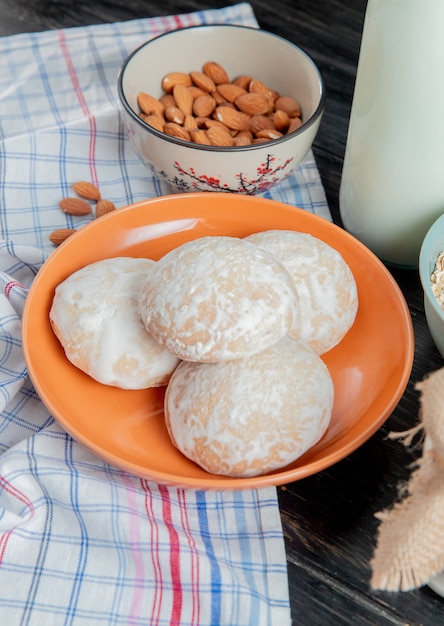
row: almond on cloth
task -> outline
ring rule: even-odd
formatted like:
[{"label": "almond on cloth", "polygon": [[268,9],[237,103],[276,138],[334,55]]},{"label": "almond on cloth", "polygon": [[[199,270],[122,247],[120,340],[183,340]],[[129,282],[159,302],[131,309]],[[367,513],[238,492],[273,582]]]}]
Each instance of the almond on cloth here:
[{"label": "almond on cloth", "polygon": [[100,199],[101,195],[99,189],[93,184],[87,181],[78,181],[72,185],[72,188],[75,193],[84,199],[96,201]]},{"label": "almond on cloth", "polygon": [[92,209],[90,205],[86,200],[79,198],[70,197],[66,197],[59,202],[59,206],[64,213],[71,215],[78,216],[87,215],[91,213]]},{"label": "almond on cloth", "polygon": [[116,210],[116,206],[115,205],[112,201],[104,199],[102,199],[97,202],[95,214],[97,218],[102,216],[115,210]]},{"label": "almond on cloth", "polygon": [[67,239],[76,232],[76,229],[63,228],[59,229],[53,231],[49,236],[50,241],[55,245],[59,245]]}]

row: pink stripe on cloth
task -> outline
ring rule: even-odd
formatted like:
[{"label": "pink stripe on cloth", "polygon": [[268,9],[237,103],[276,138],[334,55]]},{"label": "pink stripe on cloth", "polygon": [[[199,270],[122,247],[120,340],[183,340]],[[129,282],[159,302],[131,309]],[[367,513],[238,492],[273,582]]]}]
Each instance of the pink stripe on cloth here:
[{"label": "pink stripe on cloth", "polygon": [[[134,489],[133,482],[129,476],[123,474],[122,478],[126,488],[129,511],[129,518],[128,522],[129,529],[130,545],[134,567],[135,579],[143,581],[145,575],[145,570],[143,557],[141,553],[140,518],[139,518],[136,493]],[[130,611],[128,621],[128,625],[139,624],[143,599],[143,591],[142,586],[136,584],[132,590],[132,595]]]},{"label": "pink stripe on cloth", "polygon": [[[6,551],[8,542],[14,530],[28,519],[33,517],[35,513],[35,509],[32,501],[28,497],[2,476],[0,474],[0,489],[3,494],[7,494],[20,503],[20,505],[25,505],[26,509],[30,512],[26,517],[24,514],[21,506],[17,510],[17,506],[11,505],[11,515],[15,515],[18,519],[15,523],[8,522],[8,530],[0,534],[0,568]],[[4,526],[6,522],[0,518],[0,531]]]},{"label": "pink stripe on cloth", "polygon": [[4,290],[5,296],[9,299],[10,294],[11,292],[14,288],[18,288],[22,290],[26,288],[17,281],[15,280],[11,280],[5,285]]},{"label": "pink stripe on cloth", "polygon": [[159,484],[159,490],[162,500],[162,513],[164,522],[169,534],[170,554],[169,558],[173,597],[172,602],[170,624],[181,624],[181,615],[183,599],[181,580],[181,570],[180,547],[179,535],[174,525],[172,518],[172,511],[170,497],[168,490],[165,486]]},{"label": "pink stripe on cloth", "polygon": [[199,556],[192,530],[190,526],[190,522],[188,512],[186,494],[185,490],[179,489],[177,493],[178,497],[178,501],[180,508],[180,519],[183,531],[189,545],[190,551],[190,568],[191,580],[189,581],[191,586],[191,601],[192,605],[190,617],[190,624],[198,626],[200,618],[200,607],[199,584],[200,571],[199,570]]},{"label": "pink stripe on cloth", "polygon": [[156,581],[153,597],[152,605],[152,609],[149,622],[150,626],[159,626],[162,607],[162,593],[163,589],[162,568],[159,553],[159,534],[157,525],[155,521],[154,508],[151,488],[147,480],[141,479],[141,486],[145,494],[145,508],[150,529],[150,554],[154,577]]},{"label": "pink stripe on cloth", "polygon": [[91,182],[98,187],[99,182],[95,162],[95,151],[97,135],[97,130],[95,117],[91,113],[90,111],[79,82],[73,61],[70,54],[64,30],[57,31],[58,32],[61,51],[69,73],[76,96],[83,112],[89,123],[90,132],[89,153],[89,158]]}]

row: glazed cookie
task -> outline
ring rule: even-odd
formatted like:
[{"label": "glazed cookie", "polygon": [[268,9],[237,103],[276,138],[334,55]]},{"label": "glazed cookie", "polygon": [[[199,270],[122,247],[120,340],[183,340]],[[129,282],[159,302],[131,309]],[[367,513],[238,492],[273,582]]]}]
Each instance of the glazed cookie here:
[{"label": "glazed cookie", "polygon": [[155,263],[151,260],[125,257],[119,257],[96,262],[77,271],[61,283],[56,289],[50,312],[50,321],[55,334],[64,348],[66,356],[73,364],[99,382],[126,389],[139,389],[166,385],[179,360],[158,343],[147,331],[139,315],[137,303],[140,290]]},{"label": "glazed cookie", "polygon": [[165,419],[172,442],[183,454],[210,473],[239,477],[248,477],[263,474],[285,466],[298,458],[318,441],[326,431],[331,418],[334,394],[333,384],[329,371],[319,356],[307,345],[287,336],[272,347],[245,359],[214,363],[181,362],[172,376],[166,391],[165,404]]},{"label": "glazed cookie", "polygon": [[157,262],[141,292],[139,303],[140,314],[147,328],[156,339],[180,358],[185,360],[211,362],[245,357],[271,346],[298,324],[299,318],[298,296],[292,279],[281,263],[271,254],[246,240],[227,236],[212,236],[190,241],[172,250]]},{"label": "glazed cookie", "polygon": [[319,354],[323,354],[339,343],[354,323],[358,308],[358,295],[356,283],[352,272],[339,252],[321,240],[309,234],[290,230],[270,230],[249,235],[246,239],[273,254],[286,268],[293,279],[299,295],[300,313],[300,325],[293,334],[297,338],[308,343]]}]

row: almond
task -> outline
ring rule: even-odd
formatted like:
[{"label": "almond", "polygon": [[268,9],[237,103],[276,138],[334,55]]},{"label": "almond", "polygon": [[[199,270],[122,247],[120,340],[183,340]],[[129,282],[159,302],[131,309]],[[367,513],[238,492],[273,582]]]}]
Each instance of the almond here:
[{"label": "almond", "polygon": [[276,110],[273,114],[272,118],[274,127],[278,130],[282,130],[287,129],[290,123],[290,119],[288,115],[285,111],[280,110]]},{"label": "almond", "polygon": [[208,117],[215,110],[216,106],[216,101],[212,96],[208,95],[204,95],[196,98],[193,103],[193,113],[198,117]]},{"label": "almond", "polygon": [[255,144],[259,144],[266,143],[270,141],[268,138],[262,137],[255,137],[252,143]]},{"label": "almond", "polygon": [[269,101],[270,105],[270,110],[273,110],[274,103],[278,94],[272,91],[261,81],[256,79],[252,79],[249,85],[249,93],[257,93],[261,94],[266,97]]},{"label": "almond", "polygon": [[264,94],[254,93],[246,93],[236,98],[234,102],[238,109],[250,115],[263,115],[267,113],[271,110],[271,104],[269,99]]},{"label": "almond", "polygon": [[217,105],[228,102],[227,101],[217,90],[211,93],[212,96],[215,100],[217,104]]},{"label": "almond", "polygon": [[193,97],[187,87],[181,84],[177,84],[173,90],[173,94],[177,107],[182,111],[184,115],[192,115]]},{"label": "almond", "polygon": [[116,206],[115,205],[112,201],[104,199],[102,199],[97,202],[95,214],[96,218],[98,218],[102,216],[115,210],[116,210]]},{"label": "almond", "polygon": [[59,202],[59,206],[64,213],[76,216],[80,216],[90,214],[92,211],[90,204],[84,200],[80,198],[66,197]]},{"label": "almond", "polygon": [[183,125],[185,117],[185,115],[181,109],[175,106],[170,106],[165,109],[165,117],[168,121],[177,123],[178,124]]},{"label": "almond", "polygon": [[244,131],[239,131],[234,138],[234,144],[237,146],[244,146],[249,145],[252,143],[253,139],[253,134],[248,130]]},{"label": "almond", "polygon": [[168,108],[170,106],[175,106],[175,102],[174,97],[171,93],[164,93],[159,99],[160,102],[164,105],[164,109]]},{"label": "almond", "polygon": [[137,95],[138,104],[142,112],[147,115],[154,114],[163,115],[164,107],[161,101],[149,94],[141,92]]},{"label": "almond", "polygon": [[208,91],[206,91],[200,88],[193,84],[189,87],[188,88],[189,90],[194,99],[200,96],[207,95],[208,95]]},{"label": "almond", "polygon": [[302,126],[302,121],[300,117],[290,118],[290,123],[287,132],[288,133],[292,132],[296,130]]},{"label": "almond", "polygon": [[257,79],[252,79],[249,84],[249,92],[256,93],[261,93],[261,94],[271,98],[272,97],[271,90],[261,81]]},{"label": "almond", "polygon": [[205,117],[197,117],[195,118],[198,128],[205,129],[206,127],[207,122],[209,118]]},{"label": "almond", "polygon": [[49,235],[49,239],[53,244],[58,246],[71,236],[77,231],[74,229],[64,228],[55,230]]},{"label": "almond", "polygon": [[234,84],[241,87],[247,91],[249,90],[249,85],[252,79],[249,75],[241,75],[232,81],[233,85]]},{"label": "almond", "polygon": [[164,128],[164,132],[169,135],[186,141],[191,141],[191,137],[189,131],[181,126],[173,122],[167,122]]},{"label": "almond", "polygon": [[216,90],[223,98],[229,102],[233,103],[238,97],[247,93],[243,88],[239,86],[232,83],[224,83],[217,86]]},{"label": "almond", "polygon": [[[154,128],[173,137],[187,141],[209,145],[230,146],[234,145],[245,146],[251,143],[261,143],[272,140],[294,131],[302,125],[300,104],[295,98],[281,96],[279,92],[271,89],[262,81],[245,74],[239,75],[231,82],[225,68],[215,61],[208,61],[202,65],[201,71],[183,72],[171,72],[162,79],[163,94],[158,99],[142,92],[138,94],[141,111],[138,116]],[[78,207],[67,207],[76,214],[86,214],[86,210]],[[87,200],[98,199],[85,191]]]},{"label": "almond", "polygon": [[290,118],[296,117],[300,117],[301,113],[300,103],[295,99],[291,97],[287,96],[281,96],[275,100],[274,106],[275,110],[281,110],[287,113]]},{"label": "almond", "polygon": [[229,128],[235,130],[248,130],[249,124],[250,116],[245,113],[231,108],[227,106],[219,105],[215,112],[215,119],[221,122]]},{"label": "almond", "polygon": [[164,132],[165,121],[164,117],[156,114],[151,114],[153,115],[148,115],[143,118],[146,123],[157,130],[161,132]]},{"label": "almond", "polygon": [[263,115],[255,115],[250,118],[249,123],[249,128],[254,135],[255,135],[263,129],[267,129],[274,128],[273,121],[269,118]]},{"label": "almond", "polygon": [[234,146],[234,140],[230,133],[227,129],[222,126],[211,126],[207,131],[207,136],[211,144],[215,146]]},{"label": "almond", "polygon": [[270,140],[278,139],[284,135],[280,132],[275,129],[269,129],[264,129],[260,131],[256,134],[256,138],[264,138]]},{"label": "almond", "polygon": [[198,123],[196,118],[192,115],[188,115],[187,117],[186,115],[183,123],[183,127],[188,130],[188,131],[193,130],[198,128]]},{"label": "almond", "polygon": [[210,141],[207,136],[207,132],[205,130],[201,129],[193,129],[190,131],[190,135],[193,142],[203,145],[211,145]]},{"label": "almond", "polygon": [[223,107],[227,107],[236,110],[238,110],[234,104],[234,103],[224,100],[217,106]]},{"label": "almond", "polygon": [[194,71],[190,73],[191,81],[198,87],[208,93],[214,92],[216,90],[216,86],[212,79],[208,76],[202,72]]},{"label": "almond", "polygon": [[95,201],[99,200],[101,196],[100,197],[100,192],[98,188],[93,184],[89,182],[85,181],[78,181],[72,185],[72,188],[75,193],[81,197],[88,200]]},{"label": "almond", "polygon": [[280,95],[277,91],[271,90],[270,92],[273,103],[280,97]]},{"label": "almond", "polygon": [[175,86],[179,84],[186,86],[190,86],[192,83],[191,77],[188,73],[180,72],[171,72],[165,76],[162,80],[162,88],[168,93],[172,93]]},{"label": "almond", "polygon": [[207,75],[213,82],[216,85],[229,82],[229,77],[225,69],[218,63],[213,61],[209,61],[204,64],[202,68],[203,73]]},{"label": "almond", "polygon": [[213,126],[216,126],[221,127],[227,130],[227,129],[226,125],[219,121],[214,119],[208,118],[205,120],[205,124],[204,124],[207,129]]}]

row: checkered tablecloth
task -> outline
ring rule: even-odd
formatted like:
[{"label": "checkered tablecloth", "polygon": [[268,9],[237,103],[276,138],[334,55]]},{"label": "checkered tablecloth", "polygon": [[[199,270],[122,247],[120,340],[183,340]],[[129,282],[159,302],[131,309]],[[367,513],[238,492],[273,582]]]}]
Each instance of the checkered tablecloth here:
[{"label": "checkered tablecloth", "polygon": [[[0,38],[0,582],[0,623],[9,626],[96,625],[170,625],[285,626],[290,620],[285,548],[275,488],[234,492],[193,491],[162,486],[124,473],[100,460],[75,441],[53,420],[27,377],[21,346],[21,316],[29,287],[43,262],[54,249],[48,238],[51,231],[64,227],[79,228],[92,218],[66,216],[58,207],[59,199],[71,194],[71,183],[87,179],[99,186],[103,196],[121,206],[168,192],[150,176],[134,154],[126,138],[119,111],[116,82],[121,63],[135,47],[163,31],[190,25],[219,22],[257,25],[251,6],[245,3],[218,10]],[[331,218],[312,153],[293,175],[267,196]]]}]

